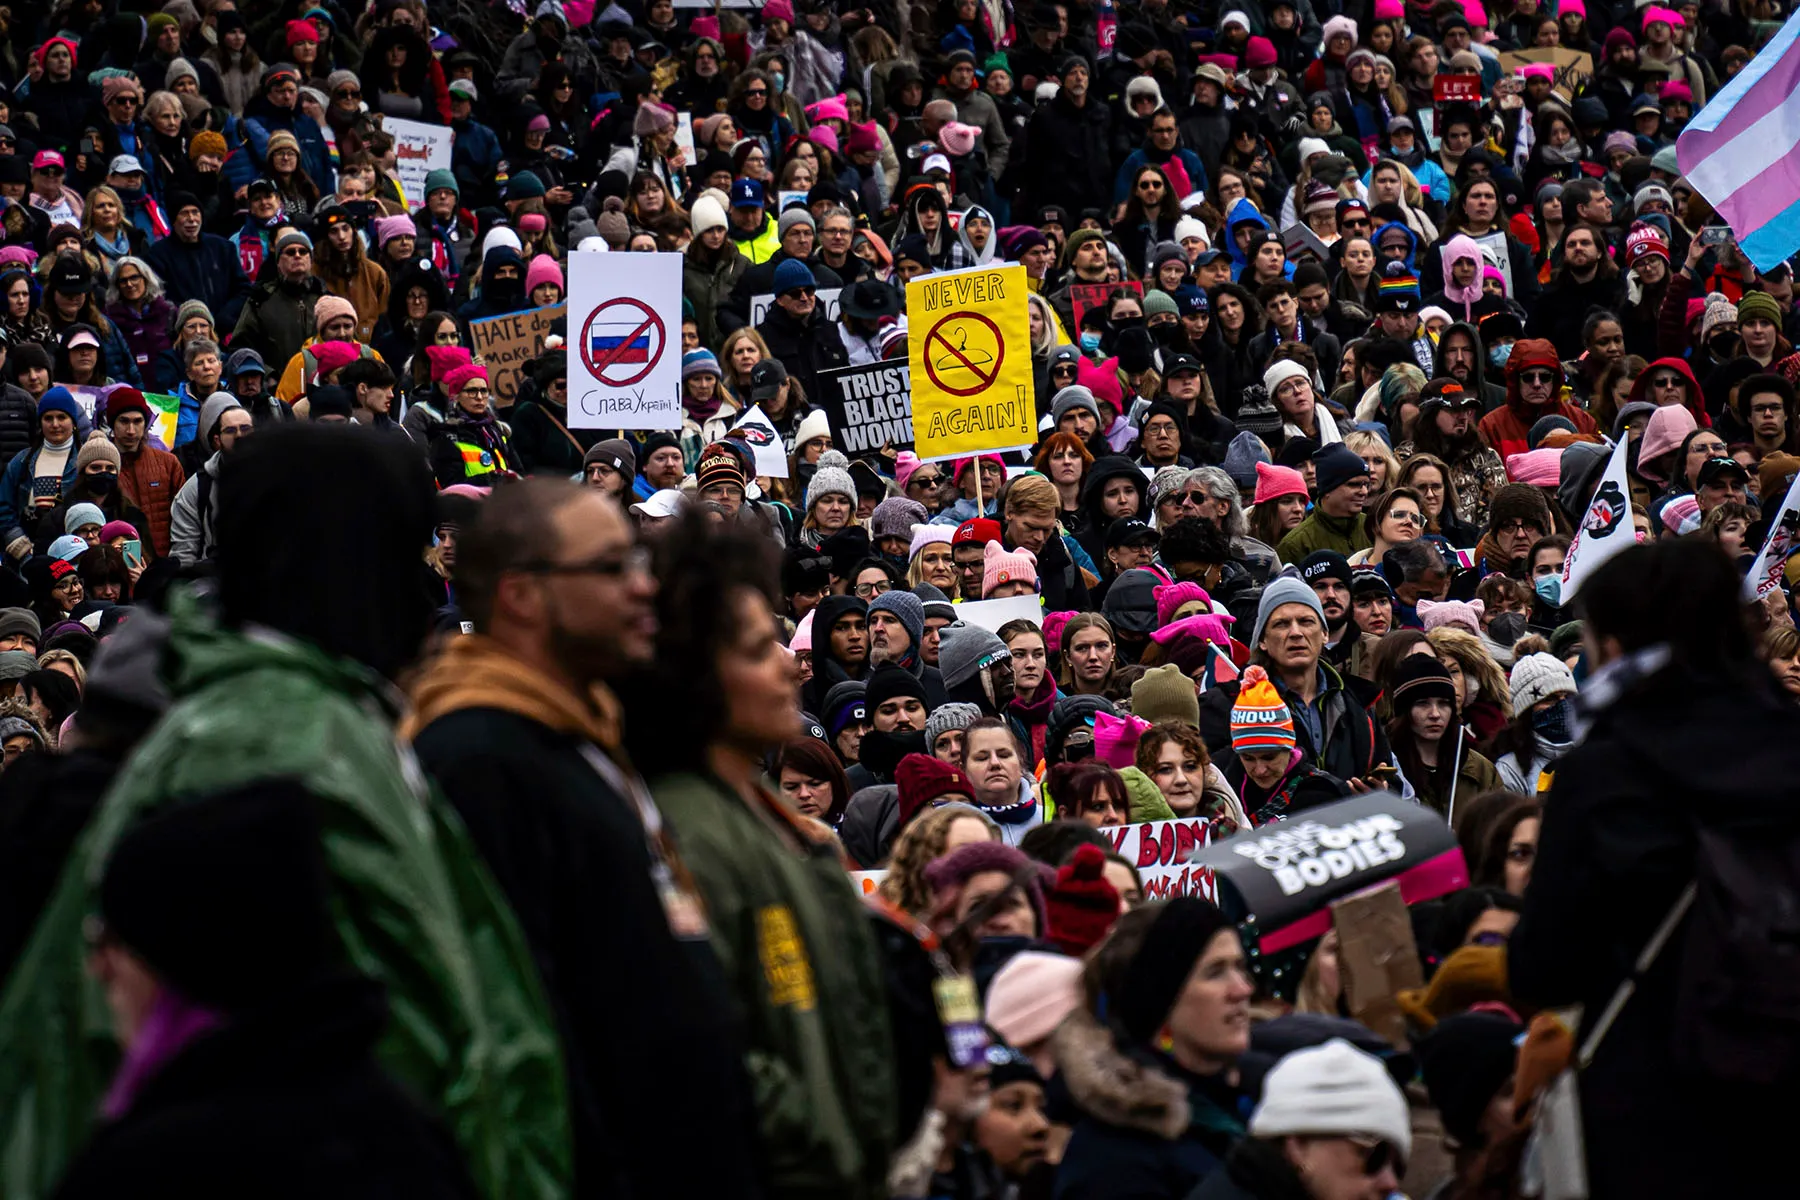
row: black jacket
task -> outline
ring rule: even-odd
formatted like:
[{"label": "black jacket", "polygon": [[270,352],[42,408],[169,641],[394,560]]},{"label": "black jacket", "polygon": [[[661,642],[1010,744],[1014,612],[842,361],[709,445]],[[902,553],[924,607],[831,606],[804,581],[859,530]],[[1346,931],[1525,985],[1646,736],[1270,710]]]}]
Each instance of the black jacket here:
[{"label": "black jacket", "polygon": [[[540,972],[564,1040],[579,1196],[754,1195],[749,1091],[742,1070],[741,1032],[717,961],[706,939],[679,940],[671,931],[653,876],[653,864],[639,812],[590,763],[580,741],[521,715],[494,709],[465,709],[434,720],[414,740],[419,760],[459,813],[520,923]],[[699,1087],[709,1100],[706,1153],[696,1155],[688,1126],[669,1119]]]},{"label": "black jacket", "polygon": [[215,328],[221,331],[234,329],[252,288],[251,281],[245,276],[236,251],[231,242],[218,235],[203,231],[195,243],[184,242],[175,234],[162,238],[150,247],[144,257],[163,280],[169,296],[177,305],[188,300],[202,300],[213,315]]},{"label": "black jacket", "polygon": [[1559,358],[1572,359],[1583,353],[1582,326],[1590,309],[1597,307],[1613,309],[1622,294],[1622,283],[1618,277],[1607,278],[1597,273],[1594,279],[1583,285],[1569,277],[1553,278],[1531,305],[1525,331],[1527,337],[1548,339],[1555,345]]},{"label": "black jacket", "polygon": [[8,383],[0,386],[0,459],[9,462],[20,452],[33,444],[33,435],[39,428],[35,404],[23,389],[14,384]]},{"label": "black jacket", "polygon": [[1052,534],[1036,557],[1040,592],[1046,612],[1090,610],[1093,606],[1082,571],[1058,535]]},{"label": "black jacket", "polygon": [[1116,479],[1125,479],[1135,485],[1138,496],[1138,513],[1141,519],[1148,511],[1146,500],[1147,483],[1141,469],[1127,458],[1120,456],[1108,456],[1096,460],[1090,467],[1082,489],[1080,504],[1083,515],[1079,528],[1073,532],[1078,542],[1103,574],[1107,573],[1105,553],[1107,536],[1114,519],[1105,516],[1102,501],[1107,484]]},{"label": "black jacket", "polygon": [[[1736,676],[1670,665],[1597,712],[1585,740],[1556,762],[1522,917],[1509,943],[1509,986],[1530,1007],[1583,1003],[1585,1034],[1694,873],[1697,823],[1792,842],[1799,834],[1787,783],[1800,773],[1800,716],[1750,664]],[[1672,1065],[1674,988],[1685,936],[1678,930],[1624,1007],[1581,1081],[1592,1197],[1668,1197],[1755,1191],[1753,1179],[1768,1179],[1787,1149],[1779,1138],[1751,1135],[1782,1102],[1749,1088],[1726,1089],[1681,1076]],[[1717,1139],[1730,1139],[1741,1151],[1720,1158]]]},{"label": "black jacket", "polygon": [[1038,204],[1061,204],[1073,215],[1086,208],[1110,209],[1113,179],[1110,142],[1112,121],[1108,108],[1091,86],[1085,104],[1078,109],[1062,91],[1034,114],[1027,130],[1026,187]]},{"label": "black jacket", "polygon": [[319,979],[260,1012],[237,1018],[193,1040],[146,1082],[122,1117],[100,1129],[63,1179],[57,1194],[62,1200],[99,1200],[124,1194],[180,1196],[194,1200],[222,1200],[251,1195],[277,1200],[308,1200],[321,1196],[374,1200],[403,1197],[472,1199],[478,1195],[456,1146],[438,1122],[424,1112],[376,1063],[373,1049],[390,1015],[382,990],[373,980],[347,974]]},{"label": "black jacket", "polygon": [[824,319],[822,310],[816,307],[803,325],[778,305],[774,305],[758,330],[768,345],[770,354],[781,361],[790,377],[798,379],[809,402],[821,395],[820,373],[848,365],[848,352],[842,342],[837,325]]},{"label": "black jacket", "polygon": [[[1346,689],[1339,673],[1329,665],[1320,664],[1326,676],[1326,686],[1320,695],[1325,746],[1315,746],[1305,722],[1295,718],[1298,747],[1307,755],[1307,763],[1343,780],[1366,778],[1375,765],[1391,762],[1391,753],[1385,734],[1368,711]],[[1231,758],[1230,714],[1241,684],[1234,681],[1215,685],[1201,696],[1200,731],[1210,753],[1218,759]],[[1291,710],[1297,710],[1301,703],[1280,680],[1271,675],[1279,694]]]}]

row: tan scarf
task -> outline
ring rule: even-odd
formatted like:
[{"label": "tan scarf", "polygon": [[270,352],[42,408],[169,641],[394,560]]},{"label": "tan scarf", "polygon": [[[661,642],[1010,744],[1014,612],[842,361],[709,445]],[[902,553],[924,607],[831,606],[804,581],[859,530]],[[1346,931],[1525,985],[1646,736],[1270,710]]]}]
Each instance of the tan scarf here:
[{"label": "tan scarf", "polygon": [[409,742],[423,729],[441,717],[470,708],[495,708],[534,720],[558,732],[581,735],[618,758],[621,733],[620,704],[605,685],[595,684],[586,696],[578,695],[561,683],[522,662],[489,637],[473,634],[456,637],[424,668],[410,690],[413,711],[401,722],[400,737]]}]

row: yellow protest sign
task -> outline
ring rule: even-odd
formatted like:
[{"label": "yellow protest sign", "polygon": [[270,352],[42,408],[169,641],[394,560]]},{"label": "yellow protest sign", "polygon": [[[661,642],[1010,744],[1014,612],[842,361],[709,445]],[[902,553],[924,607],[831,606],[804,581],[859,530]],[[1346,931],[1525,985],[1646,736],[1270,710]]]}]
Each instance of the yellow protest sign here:
[{"label": "yellow protest sign", "polygon": [[1025,268],[1015,264],[932,274],[911,281],[907,287],[908,344],[916,454],[929,460],[1031,447],[1037,435]]}]

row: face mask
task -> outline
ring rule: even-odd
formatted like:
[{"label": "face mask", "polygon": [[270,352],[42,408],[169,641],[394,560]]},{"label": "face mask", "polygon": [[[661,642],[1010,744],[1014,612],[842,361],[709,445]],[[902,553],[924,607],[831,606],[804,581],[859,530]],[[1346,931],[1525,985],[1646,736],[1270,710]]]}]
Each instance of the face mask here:
[{"label": "face mask", "polygon": [[774,72],[771,77],[771,84],[773,92],[777,94],[781,93],[784,89],[785,85],[785,75],[780,72]]},{"label": "face mask", "polygon": [[1090,353],[1096,353],[1100,350],[1101,337],[1099,333],[1088,331],[1080,334],[1080,345],[1083,350]]},{"label": "face mask", "polygon": [[1182,333],[1179,321],[1165,322],[1152,327],[1151,331],[1156,340],[1166,346],[1176,344],[1180,341]]},{"label": "face mask", "polygon": [[1552,707],[1533,715],[1532,721],[1534,730],[1544,740],[1556,743],[1568,743],[1573,739],[1572,722],[1572,705],[1566,695]]},{"label": "face mask", "polygon": [[86,481],[88,490],[94,494],[102,496],[111,494],[117,485],[117,475],[108,472],[87,476]]},{"label": "face mask", "polygon": [[1507,343],[1490,348],[1488,355],[1491,364],[1496,367],[1504,367],[1508,360],[1512,349],[1512,343]]},{"label": "face mask", "polygon": [[1560,575],[1555,574],[1539,575],[1534,580],[1534,589],[1537,595],[1552,607],[1561,607],[1561,580]]}]

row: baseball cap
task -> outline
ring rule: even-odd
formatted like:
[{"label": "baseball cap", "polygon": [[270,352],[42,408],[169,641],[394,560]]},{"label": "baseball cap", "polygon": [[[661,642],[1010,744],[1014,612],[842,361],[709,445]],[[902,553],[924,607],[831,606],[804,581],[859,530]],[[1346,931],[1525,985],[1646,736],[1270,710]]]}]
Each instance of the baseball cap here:
[{"label": "baseball cap", "polygon": [[1128,545],[1160,544],[1160,533],[1144,521],[1133,518],[1122,520],[1115,520],[1109,529],[1106,540],[1106,548],[1110,550]]},{"label": "baseball cap", "polygon": [[120,154],[113,159],[109,167],[109,174],[120,174],[145,173],[145,169],[136,156],[131,154]]},{"label": "baseball cap", "polygon": [[447,88],[450,95],[457,96],[473,101],[479,98],[477,87],[473,81],[465,79],[459,79],[451,82]]},{"label": "baseball cap", "polygon": [[84,346],[99,348],[100,344],[95,333],[87,329],[82,329],[75,332],[69,339],[65,348],[70,350]]},{"label": "baseball cap", "polygon": [[46,149],[37,152],[32,161],[32,170],[44,170],[51,167],[60,170],[66,169],[65,161],[61,153],[54,150]]},{"label": "baseball cap", "polygon": [[921,170],[927,174],[935,170],[940,171],[947,175],[954,174],[948,157],[941,153],[935,153],[925,157],[922,163]]},{"label": "baseball cap", "polygon": [[759,403],[774,398],[781,386],[788,378],[788,374],[783,363],[776,358],[763,358],[752,369],[750,379],[752,400]]},{"label": "baseball cap", "polygon": [[1164,372],[1164,378],[1167,379],[1184,372],[1202,373],[1203,369],[1202,365],[1194,356],[1186,354],[1179,354],[1169,363]]},{"label": "baseball cap", "polygon": [[760,208],[764,206],[764,190],[760,181],[746,178],[742,178],[733,182],[730,195],[732,208]]},{"label": "baseball cap", "polygon": [[1388,120],[1387,129],[1390,134],[1398,130],[1404,129],[1410,131],[1415,131],[1415,126],[1412,120],[1406,115],[1397,115]]},{"label": "baseball cap", "polygon": [[88,292],[92,282],[91,274],[85,262],[71,253],[59,257],[51,272],[49,281],[52,290],[65,295],[78,295]]},{"label": "baseball cap", "polygon": [[272,195],[277,194],[277,188],[273,182],[265,178],[258,178],[252,180],[247,186],[246,192],[247,196],[262,193]]},{"label": "baseball cap", "polygon": [[1734,458],[1723,456],[1716,456],[1705,461],[1697,473],[1695,485],[1697,489],[1707,486],[1723,475],[1734,474],[1747,483],[1749,476],[1748,470]]},{"label": "baseball cap", "polygon": [[973,543],[983,545],[990,541],[1002,541],[1003,531],[998,521],[987,518],[974,518],[958,526],[952,538],[952,544]]},{"label": "baseball cap", "polygon": [[660,489],[645,500],[631,505],[629,510],[636,515],[654,518],[665,518],[674,516],[681,510],[683,503],[683,494],[677,489]]},{"label": "baseball cap", "polygon": [[1193,266],[1197,268],[1211,265],[1220,259],[1227,257],[1224,250],[1210,248],[1202,251],[1193,259]]}]

